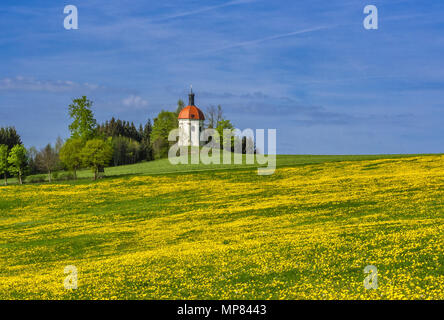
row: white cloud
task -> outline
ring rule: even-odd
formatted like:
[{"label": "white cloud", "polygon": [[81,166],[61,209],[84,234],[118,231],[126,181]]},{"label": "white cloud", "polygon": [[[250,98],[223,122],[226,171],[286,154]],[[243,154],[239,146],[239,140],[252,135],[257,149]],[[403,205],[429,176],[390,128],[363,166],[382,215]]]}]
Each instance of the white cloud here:
[{"label": "white cloud", "polygon": [[55,92],[63,92],[75,90],[86,90],[91,91],[105,88],[99,85],[87,83],[76,83],[72,81],[66,80],[42,80],[31,78],[24,77],[20,76],[16,76],[15,78],[6,78],[0,79],[0,90],[3,91],[17,90],[26,91],[32,91]]},{"label": "white cloud", "polygon": [[130,96],[124,99],[123,100],[122,102],[124,106],[129,107],[133,107],[138,108],[145,107],[148,105],[148,101],[144,99],[139,96],[134,95],[130,95]]}]

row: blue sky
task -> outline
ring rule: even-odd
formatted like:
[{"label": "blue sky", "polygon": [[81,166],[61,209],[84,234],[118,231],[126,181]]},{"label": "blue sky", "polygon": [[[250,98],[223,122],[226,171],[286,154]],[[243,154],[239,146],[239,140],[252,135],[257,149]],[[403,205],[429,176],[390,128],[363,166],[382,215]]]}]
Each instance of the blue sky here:
[{"label": "blue sky", "polygon": [[[66,1],[19,1],[1,0],[0,12],[0,126],[14,125],[19,131],[26,146],[41,147],[59,137],[69,137],[67,107],[72,99],[85,94],[94,101],[94,112],[99,122],[115,117],[139,123],[154,117],[162,109],[174,110],[178,98],[186,100],[190,83],[196,93],[196,104],[204,110],[210,105],[222,104],[226,115],[237,128],[277,128],[277,153],[309,154],[443,153],[444,129],[444,2],[436,0],[341,0],[281,1],[277,0],[135,1],[98,0]],[[363,28],[364,7],[369,4],[377,5],[379,13],[379,30],[367,30]],[[79,11],[79,30],[64,30],[64,5],[76,5]]]}]

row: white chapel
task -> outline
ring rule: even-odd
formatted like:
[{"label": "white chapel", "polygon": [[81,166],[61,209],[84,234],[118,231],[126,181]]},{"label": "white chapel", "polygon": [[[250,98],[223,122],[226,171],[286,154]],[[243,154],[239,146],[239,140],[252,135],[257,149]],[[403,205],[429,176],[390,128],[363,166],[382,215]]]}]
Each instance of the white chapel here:
[{"label": "white chapel", "polygon": [[205,118],[203,112],[199,108],[195,106],[194,99],[195,96],[191,88],[189,96],[189,105],[182,109],[178,116],[179,126],[179,147],[186,146],[198,147],[201,146],[200,138],[200,134],[203,130]]}]

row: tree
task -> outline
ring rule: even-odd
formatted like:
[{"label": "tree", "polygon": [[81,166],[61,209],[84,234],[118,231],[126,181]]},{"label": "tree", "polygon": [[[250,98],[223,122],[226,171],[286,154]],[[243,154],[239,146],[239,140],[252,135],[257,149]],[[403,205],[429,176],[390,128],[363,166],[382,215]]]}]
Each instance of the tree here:
[{"label": "tree", "polygon": [[165,157],[169,154],[168,153],[169,143],[168,138],[170,131],[177,128],[177,116],[174,112],[170,112],[162,110],[154,120],[154,123],[151,134],[150,139],[153,148],[155,159]]},{"label": "tree", "polygon": [[149,161],[153,160],[154,158],[151,142],[152,125],[150,120],[149,118],[143,130],[142,139],[142,146],[144,150],[145,155],[145,159]]},{"label": "tree", "polygon": [[64,144],[64,141],[63,140],[59,135],[56,140],[55,146],[54,149],[56,154],[59,155],[61,149]]},{"label": "tree", "polygon": [[217,108],[216,120],[216,124],[219,123],[219,122],[224,120],[223,113],[223,111],[221,105],[218,105]]},{"label": "tree", "polygon": [[152,129],[151,121],[149,119],[145,125],[140,124],[138,128],[131,122],[118,119],[116,120],[114,117],[110,121],[97,125],[97,136],[104,139],[108,138],[112,138],[112,142],[114,150],[113,159],[113,164],[114,166],[134,163],[145,160],[152,160],[153,158],[152,146],[150,141],[150,137]]},{"label": "tree", "polygon": [[205,117],[207,120],[208,124],[208,128],[215,128],[216,124],[216,117],[217,112],[215,107],[212,104],[211,106],[207,108],[206,112]]},{"label": "tree", "polygon": [[22,145],[15,145],[11,150],[8,158],[9,168],[10,173],[17,176],[20,184],[23,184],[22,177],[24,175],[24,171],[28,162],[27,153],[26,148]]},{"label": "tree", "polygon": [[78,99],[74,99],[72,104],[69,105],[69,116],[74,120],[69,126],[71,133],[71,137],[75,138],[79,138],[85,141],[91,139],[95,136],[96,128],[97,124],[91,109],[93,102],[87,99],[85,95],[84,97]]},{"label": "tree", "polygon": [[8,146],[3,144],[1,144],[0,147],[0,174],[3,174],[4,176],[5,186],[7,185],[7,181],[8,165]]},{"label": "tree", "polygon": [[97,131],[98,135],[104,138],[113,137],[118,137],[120,136],[129,138],[138,142],[141,142],[142,139],[143,129],[142,125],[139,126],[139,130],[137,130],[133,122],[123,121],[119,119],[116,122],[115,118],[112,118],[111,121],[106,121],[105,123],[97,125]]},{"label": "tree", "polygon": [[185,104],[183,100],[181,99],[179,99],[177,103],[176,115],[178,116],[179,114],[182,110],[183,109],[185,108]]},{"label": "tree", "polygon": [[81,167],[82,163],[82,151],[84,144],[81,139],[76,139],[72,138],[68,139],[60,150],[60,159],[68,168],[74,172],[74,179],[77,179],[77,173],[76,175],[77,170]]},{"label": "tree", "polygon": [[159,137],[160,138],[155,139],[152,145],[154,157],[156,159],[158,159],[166,157],[168,155],[168,151],[169,145],[168,141],[163,138]]},{"label": "tree", "polygon": [[82,150],[82,157],[83,163],[86,167],[90,167],[94,173],[94,180],[97,180],[99,169],[101,169],[108,165],[112,158],[113,153],[113,149],[111,144],[109,140],[105,141],[101,139],[93,139],[88,141],[87,141],[85,145]]},{"label": "tree", "polygon": [[59,159],[58,154],[57,154],[55,149],[49,144],[39,152],[36,157],[36,163],[39,170],[44,171],[48,173],[48,181],[51,182],[51,174],[57,167],[59,163]]},{"label": "tree", "polygon": [[242,138],[242,154],[251,154],[251,153],[255,154],[257,153],[256,146],[255,142],[253,141],[255,140],[250,137],[244,136]]},{"label": "tree", "polygon": [[113,146],[113,156],[112,161],[113,159],[113,165],[116,166],[127,164],[126,161],[128,146],[127,138],[120,136],[112,138]]},{"label": "tree", "polygon": [[34,174],[38,173],[38,170],[36,160],[38,153],[38,149],[37,151],[36,147],[33,146],[28,149],[28,166],[29,172],[30,174]]},{"label": "tree", "polygon": [[[221,149],[226,149],[226,147],[229,143],[226,136],[225,138],[223,134],[224,129],[233,130],[234,128],[230,121],[228,120],[222,120],[217,122],[217,126],[216,131],[220,134],[218,135],[222,138],[221,145]],[[234,137],[231,137],[231,149],[233,148],[234,144]],[[229,151],[231,150],[227,150],[225,151]]]},{"label": "tree", "polygon": [[129,164],[133,164],[138,162],[144,158],[144,152],[142,144],[136,141],[126,137],[119,136],[112,138],[113,152],[113,165],[115,166]]},{"label": "tree", "polygon": [[60,160],[60,151],[64,144],[64,141],[59,135],[56,140],[56,142],[54,146],[54,150],[56,155],[59,160],[55,169],[58,170],[64,170],[65,168],[64,164]]},{"label": "tree", "polygon": [[224,120],[223,113],[223,111],[221,105],[218,105],[217,108],[212,105],[207,108],[207,109],[205,113],[205,117],[207,120],[208,128],[216,128],[218,125],[218,123]]},{"label": "tree", "polygon": [[0,144],[6,145],[8,146],[8,150],[10,150],[16,145],[21,145],[22,143],[21,139],[16,130],[14,127],[9,127],[3,128],[4,127],[0,128]]}]

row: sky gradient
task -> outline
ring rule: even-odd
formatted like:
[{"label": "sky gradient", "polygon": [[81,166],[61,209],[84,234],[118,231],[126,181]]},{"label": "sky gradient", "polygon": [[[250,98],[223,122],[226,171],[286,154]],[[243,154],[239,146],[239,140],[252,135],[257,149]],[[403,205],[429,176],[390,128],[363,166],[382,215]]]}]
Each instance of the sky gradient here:
[{"label": "sky gradient", "polygon": [[[69,138],[67,107],[73,98],[85,95],[94,101],[94,112],[99,123],[114,117],[139,123],[154,118],[161,109],[174,110],[178,98],[185,100],[191,83],[196,94],[196,105],[204,111],[210,105],[222,104],[227,118],[238,128],[277,128],[277,152],[281,154],[341,154],[432,153],[443,152],[444,130],[444,2],[435,0],[397,0],[371,1],[353,0],[269,1],[263,0],[125,1],[108,0],[58,1],[1,1],[0,8],[0,126],[16,126],[26,146],[42,147],[49,142],[53,143],[58,136]],[[379,30],[367,30],[363,28],[364,7],[369,4],[376,5],[379,11]],[[79,30],[64,30],[64,5],[76,5],[79,12]]]}]

